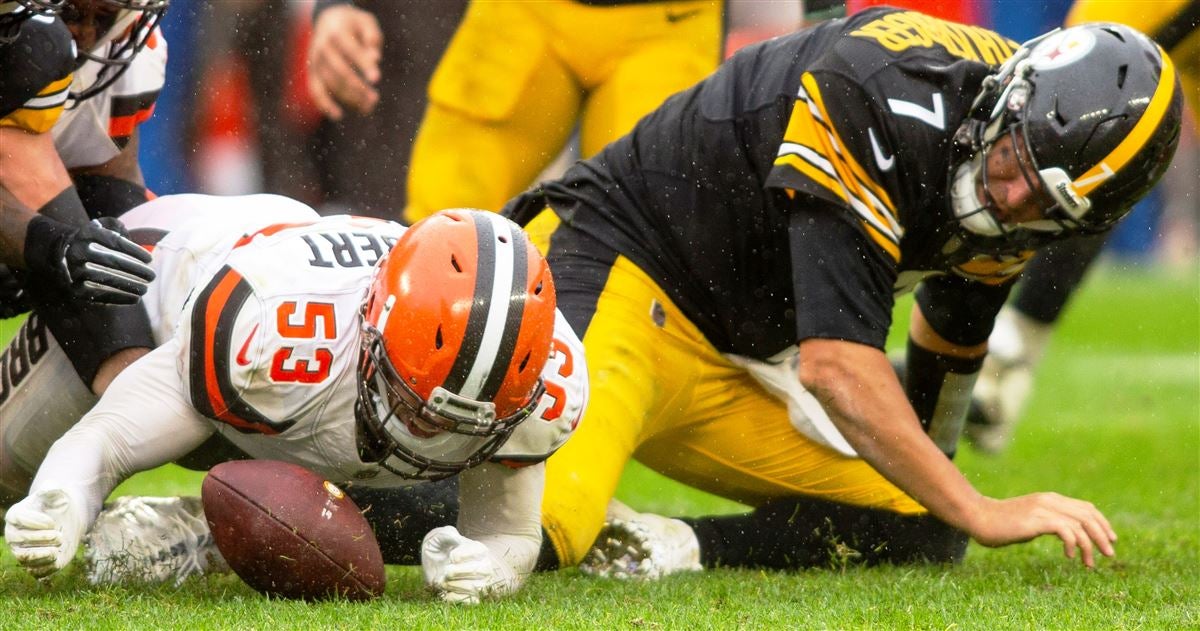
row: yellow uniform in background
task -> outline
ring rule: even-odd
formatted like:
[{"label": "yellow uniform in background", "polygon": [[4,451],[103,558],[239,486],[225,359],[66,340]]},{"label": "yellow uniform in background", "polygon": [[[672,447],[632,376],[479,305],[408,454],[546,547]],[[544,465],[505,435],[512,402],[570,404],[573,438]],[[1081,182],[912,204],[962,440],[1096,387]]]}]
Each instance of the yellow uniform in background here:
[{"label": "yellow uniform in background", "polygon": [[472,2],[429,85],[429,106],[414,143],[409,176],[407,220],[416,221],[446,207],[471,207],[495,210],[530,185],[564,147],[578,123],[582,156],[587,157],[630,130],[638,120],[672,94],[694,84],[715,69],[722,57],[724,34],[724,2],[709,1],[587,3],[568,0],[549,0],[541,2]]},{"label": "yellow uniform in background", "polygon": [[1076,0],[1066,20],[1066,25],[1070,26],[1086,22],[1105,21],[1126,24],[1144,32],[1163,46],[1174,61],[1182,87],[1185,101],[1190,108],[1196,125],[1200,127],[1200,0],[1158,0],[1154,2],[1134,2],[1110,0]]}]

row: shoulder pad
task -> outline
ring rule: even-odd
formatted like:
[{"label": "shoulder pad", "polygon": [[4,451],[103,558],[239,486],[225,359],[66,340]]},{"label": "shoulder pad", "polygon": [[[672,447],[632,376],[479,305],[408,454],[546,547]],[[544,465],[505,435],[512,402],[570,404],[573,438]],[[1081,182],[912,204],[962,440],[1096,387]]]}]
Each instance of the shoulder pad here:
[{"label": "shoulder pad", "polygon": [[585,411],[588,397],[588,375],[583,346],[560,312],[556,312],[555,332],[549,357],[542,373],[546,391],[533,414],[518,426],[514,433],[491,459],[515,468],[543,461],[563,445],[577,427]]}]

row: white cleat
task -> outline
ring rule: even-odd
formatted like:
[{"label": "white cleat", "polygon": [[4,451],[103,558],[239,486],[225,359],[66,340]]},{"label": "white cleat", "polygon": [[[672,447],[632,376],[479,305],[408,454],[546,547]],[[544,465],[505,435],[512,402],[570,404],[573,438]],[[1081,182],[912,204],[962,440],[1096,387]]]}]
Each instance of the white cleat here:
[{"label": "white cleat", "polygon": [[95,584],[164,583],[170,580],[176,587],[192,575],[230,571],[218,551],[203,513],[200,497],[120,497],[103,510],[85,539],[84,561],[89,582]]},{"label": "white cleat", "polygon": [[983,452],[993,454],[1003,451],[1010,443],[1016,426],[1032,393],[1034,372],[1045,351],[1053,325],[1039,322],[1006,305],[997,316],[993,331],[988,340],[988,352],[973,390],[972,403],[964,428],[966,438],[974,447]]},{"label": "white cleat", "polygon": [[979,451],[990,454],[997,454],[1005,450],[1011,442],[1016,426],[1025,405],[1031,394],[1033,385],[1033,368],[1027,363],[1005,363],[1001,360],[994,360],[990,354],[985,360],[973,394],[972,405],[963,428],[967,440]]},{"label": "white cleat", "polygon": [[691,528],[685,522],[649,513],[639,513],[613,498],[608,507],[606,522],[593,546],[580,564],[580,571],[592,576],[622,580],[656,580],[673,573],[701,570],[699,542]]}]

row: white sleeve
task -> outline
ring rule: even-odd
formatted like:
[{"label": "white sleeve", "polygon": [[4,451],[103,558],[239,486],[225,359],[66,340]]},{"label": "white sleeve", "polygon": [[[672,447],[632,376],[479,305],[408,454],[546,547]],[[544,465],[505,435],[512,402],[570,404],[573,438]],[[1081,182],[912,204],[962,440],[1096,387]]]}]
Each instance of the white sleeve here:
[{"label": "white sleeve", "polygon": [[546,464],[541,463],[517,469],[494,463],[485,463],[460,473],[460,509],[457,528],[465,536],[483,543],[495,557],[501,560],[511,569],[519,584],[532,572],[538,556],[542,537],[540,512]]},{"label": "white sleeve", "polygon": [[84,502],[85,531],[99,512],[103,501],[119,483],[134,473],[150,469],[177,459],[198,446],[214,431],[211,423],[195,411],[187,401],[177,366],[178,342],[171,340],[130,365],[114,380],[98,403],[69,431],[52,446],[36,475],[30,491],[31,496],[43,490],[64,489]]}]

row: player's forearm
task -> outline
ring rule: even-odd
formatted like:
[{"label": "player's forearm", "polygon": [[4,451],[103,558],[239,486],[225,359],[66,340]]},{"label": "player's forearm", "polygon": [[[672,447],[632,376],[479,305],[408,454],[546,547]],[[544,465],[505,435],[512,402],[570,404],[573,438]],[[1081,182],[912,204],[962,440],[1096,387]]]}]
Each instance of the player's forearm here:
[{"label": "player's forearm", "polygon": [[982,497],[923,431],[885,355],[876,348],[835,340],[806,340],[801,348],[801,378],[806,388],[815,395],[842,434],[861,456],[886,478],[903,490],[942,520],[971,533],[973,516]]},{"label": "player's forearm", "polygon": [[[54,198],[71,184],[71,179],[54,146],[51,134],[34,134],[10,127],[0,127],[0,183],[13,197],[27,208],[38,209]],[[79,221],[86,222],[86,214]]]},{"label": "player's forearm", "polygon": [[51,447],[32,484],[31,494],[50,489],[67,489],[86,504],[86,516],[90,521],[98,513],[102,503],[115,486],[134,473],[150,469],[177,459],[192,450],[212,433],[211,426],[198,417],[183,397],[175,362],[177,344],[170,342],[135,362],[117,377],[95,407]]},{"label": "player's forearm", "polygon": [[458,527],[463,535],[481,542],[512,571],[518,586],[533,569],[541,543],[540,509],[545,464],[539,464],[515,470],[500,464],[488,463],[462,473],[460,483],[460,511]]}]

